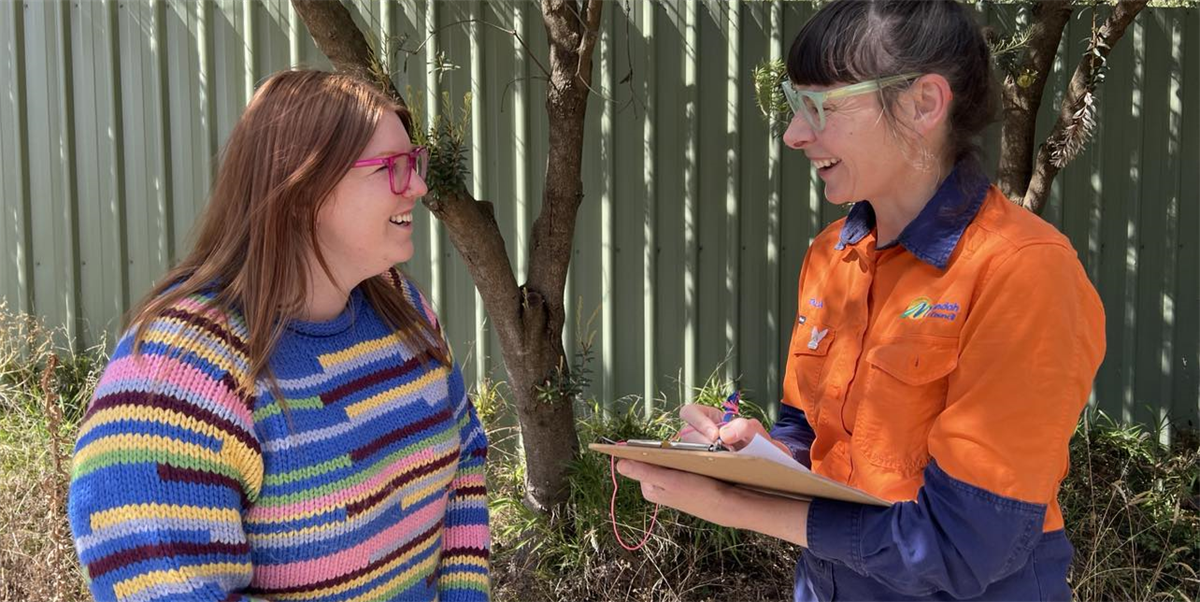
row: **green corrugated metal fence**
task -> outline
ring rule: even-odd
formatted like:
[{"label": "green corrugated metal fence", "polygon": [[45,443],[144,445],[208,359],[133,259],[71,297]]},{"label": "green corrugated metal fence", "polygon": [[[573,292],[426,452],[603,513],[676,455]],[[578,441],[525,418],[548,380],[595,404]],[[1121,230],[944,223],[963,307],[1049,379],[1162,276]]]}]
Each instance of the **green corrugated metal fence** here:
[{"label": "green corrugated metal fence", "polygon": [[[810,238],[843,211],[824,202],[807,162],[770,135],[754,104],[749,73],[762,59],[778,58],[814,8],[807,2],[735,2],[673,0],[611,2],[606,10],[594,77],[599,92],[589,106],[582,205],[567,296],[570,311],[595,332],[592,394],[609,401],[625,395],[683,397],[712,372],[736,377],[756,400],[777,399],[800,263]],[[328,65],[286,0],[6,0],[0,3],[0,248],[0,289],[11,310],[33,312],[67,328],[78,345],[115,335],[121,314],[188,248],[190,228],[204,204],[217,154],[257,81],[279,68]],[[1155,422],[1167,416],[1197,424],[1200,385],[1200,10],[1147,9],[1115,50],[1100,98],[1100,133],[1084,154],[1058,177],[1045,217],[1070,236],[1104,300],[1108,318],[1108,357],[1097,380],[1095,404],[1122,419]],[[476,196],[494,202],[518,277],[524,274],[529,227],[539,211],[547,143],[543,74],[510,32],[519,32],[545,64],[546,41],[536,1],[349,2],[361,25],[386,45],[398,85],[414,101],[437,110],[442,92],[459,104],[472,91],[472,182]],[[503,375],[496,338],[490,334],[472,283],[442,229],[426,217],[419,221],[418,257],[407,267],[429,290],[470,379]],[[1071,62],[1056,67],[1038,123],[1044,134],[1090,30],[1086,8],[1068,27],[1060,54]],[[1006,28],[1025,19],[1016,6],[979,6],[982,20]],[[579,338],[573,326],[566,339],[573,347]]]}]

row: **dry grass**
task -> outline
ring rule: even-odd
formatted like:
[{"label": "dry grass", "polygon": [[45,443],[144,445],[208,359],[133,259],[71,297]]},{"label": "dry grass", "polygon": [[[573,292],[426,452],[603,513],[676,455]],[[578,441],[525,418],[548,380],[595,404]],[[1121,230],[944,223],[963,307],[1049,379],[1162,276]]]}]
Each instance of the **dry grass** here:
[{"label": "dry grass", "polygon": [[1072,473],[1064,484],[1060,496],[1069,537],[1077,548],[1071,581],[1077,601],[1127,600],[1140,602],[1200,600],[1200,486],[1200,443],[1195,432],[1177,431],[1170,448],[1160,444],[1157,436],[1141,427],[1116,424],[1103,415],[1089,416],[1072,441]]},{"label": "dry grass", "polygon": [[0,303],[0,538],[0,601],[65,601],[88,600],[87,589],[74,552],[66,515],[66,502],[71,448],[78,419],[98,375],[99,358],[94,350],[78,355],[54,345],[55,333],[28,316],[12,316]]}]

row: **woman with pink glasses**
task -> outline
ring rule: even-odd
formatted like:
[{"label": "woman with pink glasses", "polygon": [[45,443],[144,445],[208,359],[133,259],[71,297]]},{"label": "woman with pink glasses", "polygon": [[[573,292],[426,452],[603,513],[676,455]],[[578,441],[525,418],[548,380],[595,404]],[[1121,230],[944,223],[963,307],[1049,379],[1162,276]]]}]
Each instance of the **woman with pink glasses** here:
[{"label": "woman with pink glasses", "polygon": [[412,144],[409,113],[365,81],[315,70],[276,73],[261,85],[229,138],[194,248],[136,307],[90,402],[75,450],[69,513],[77,550],[96,600],[486,600],[488,596],[488,516],[484,475],[487,441],[435,316],[412,281],[393,266],[413,257],[413,212],[426,187],[427,150]]}]

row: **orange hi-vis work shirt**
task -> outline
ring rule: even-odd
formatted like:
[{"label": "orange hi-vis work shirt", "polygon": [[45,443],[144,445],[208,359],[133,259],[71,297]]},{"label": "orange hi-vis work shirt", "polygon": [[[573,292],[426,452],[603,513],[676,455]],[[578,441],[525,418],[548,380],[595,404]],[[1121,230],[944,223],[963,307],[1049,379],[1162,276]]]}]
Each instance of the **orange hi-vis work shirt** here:
[{"label": "orange hi-vis work shirt", "polygon": [[[1103,307],[1068,240],[1050,224],[1014,204],[980,178],[963,185],[953,175],[897,242],[879,249],[870,206],[853,208],[850,216],[831,225],[813,241],[803,265],[784,386],[784,410],[806,421],[814,436],[808,450],[812,471],[894,502],[915,502],[914,512],[946,512],[921,496],[932,473],[943,490],[971,491],[967,504],[1034,508],[1041,532],[1060,531],[1064,525],[1056,494],[1068,468],[1068,444],[1086,402],[1105,349]],[[832,512],[833,504],[817,499],[809,512],[810,554],[845,563],[859,573],[912,594],[960,590],[957,594],[986,595],[989,579],[1012,575],[1014,560],[998,549],[994,576],[960,579],[950,561],[935,570],[939,577],[873,575],[867,551],[873,542],[831,543],[832,539],[869,537],[836,521],[857,522],[859,514]],[[904,531],[934,534],[917,543],[898,541],[877,544],[907,550],[910,557],[946,554],[946,550],[912,549],[995,544],[973,538],[972,508],[956,508],[961,524],[943,528],[936,517],[888,519],[901,526],[881,530],[883,538],[904,539]],[[859,593],[884,600],[891,591],[866,588]],[[1034,546],[1041,533],[1034,533],[1013,547]],[[900,570],[921,573],[924,559]],[[1005,589],[1011,595],[1024,595],[1023,590]]]}]

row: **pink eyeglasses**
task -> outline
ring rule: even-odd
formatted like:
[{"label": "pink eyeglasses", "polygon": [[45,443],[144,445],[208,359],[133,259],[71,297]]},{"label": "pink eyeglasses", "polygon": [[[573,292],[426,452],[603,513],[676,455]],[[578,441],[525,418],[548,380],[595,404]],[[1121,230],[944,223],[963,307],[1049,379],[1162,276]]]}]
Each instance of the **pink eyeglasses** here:
[{"label": "pink eyeglasses", "polygon": [[[428,147],[418,146],[407,152],[378,158],[358,160],[351,165],[355,167],[362,167],[382,165],[387,167],[389,176],[389,182],[391,190],[394,194],[403,196],[409,189],[414,171],[422,178],[426,177],[429,159]],[[400,174],[397,174],[399,164]],[[407,160],[401,161],[402,158]]]}]

